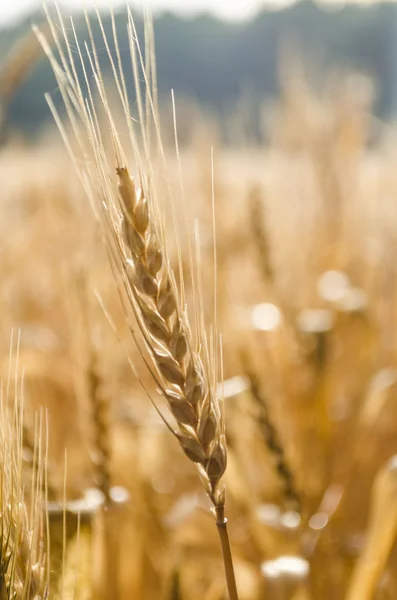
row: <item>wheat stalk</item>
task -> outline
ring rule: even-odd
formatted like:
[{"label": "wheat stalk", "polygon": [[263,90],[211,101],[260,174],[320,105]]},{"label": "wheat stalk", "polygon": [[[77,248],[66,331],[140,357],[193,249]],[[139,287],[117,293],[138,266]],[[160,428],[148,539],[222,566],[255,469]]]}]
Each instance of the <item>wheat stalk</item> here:
[{"label": "wheat stalk", "polygon": [[346,600],[370,600],[374,597],[375,591],[385,568],[396,538],[397,528],[397,460],[394,455],[382,468],[375,479],[366,541],[363,550],[356,563],[346,596]]},{"label": "wheat stalk", "polygon": [[237,594],[227,529],[227,521],[224,514],[225,493],[224,488],[220,489],[220,481],[226,469],[227,455],[224,422],[217,397],[213,391],[200,353],[192,349],[194,344],[186,314],[182,311],[176,291],[175,277],[170,269],[163,245],[149,216],[148,204],[142,189],[137,190],[125,166],[117,169],[119,180],[119,191],[123,216],[121,223],[119,245],[126,289],[154,368],[153,375],[178,426],[178,430],[173,432],[187,457],[195,464],[214,507],[226,567],[226,574],[230,598],[236,598]]},{"label": "wheat stalk", "polygon": [[[176,423],[176,428],[172,427],[155,403],[157,410],[178,441],[184,453],[195,465],[214,508],[223,554],[230,599],[235,600],[237,595],[224,510],[225,491],[220,481],[226,469],[227,457],[224,419],[216,389],[218,369],[216,325],[212,337],[214,341],[210,352],[207,346],[205,332],[201,329],[198,339],[193,337],[184,303],[184,284],[181,275],[179,292],[166,250],[161,209],[156,199],[155,174],[151,158],[139,84],[140,67],[146,82],[147,103],[153,111],[153,125],[158,137],[159,154],[164,156],[159,130],[159,126],[132,17],[129,11],[128,30],[136,89],[138,110],[142,127],[139,141],[133,130],[128,98],[119,54],[115,27],[113,31],[118,67],[112,57],[99,14],[98,18],[119,94],[136,163],[145,182],[138,190],[130,175],[123,147],[113,120],[88,19],[87,23],[91,40],[91,49],[86,49],[110,130],[115,154],[113,161],[118,180],[117,191],[109,170],[103,142],[103,136],[78,41],[75,37],[88,88],[89,100],[84,100],[64,25],[60,16],[60,27],[67,45],[68,59],[62,49],[55,27],[49,19],[51,29],[61,58],[62,66],[58,63],[44,37],[38,31],[38,36],[53,66],[77,141],[83,153],[83,168],[77,162],[59,116],[50,100],[52,110],[77,167],[80,177],[103,227],[112,265],[122,282],[127,301],[127,308],[135,314],[140,338],[130,325],[130,329],[140,349],[143,342],[142,356]],[[79,127],[78,119],[83,122],[83,133]],[[179,248],[179,262],[181,266],[181,252]],[[88,139],[88,151],[84,137]]]}]

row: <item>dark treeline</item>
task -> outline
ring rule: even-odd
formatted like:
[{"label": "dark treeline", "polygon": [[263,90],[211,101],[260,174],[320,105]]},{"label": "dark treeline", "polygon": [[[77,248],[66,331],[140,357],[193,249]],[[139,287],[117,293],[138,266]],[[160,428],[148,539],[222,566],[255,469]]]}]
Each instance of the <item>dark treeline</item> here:
[{"label": "dark treeline", "polygon": [[[278,92],[280,55],[287,42],[301,53],[319,73],[338,65],[363,71],[374,78],[379,92],[377,110],[380,115],[387,116],[397,108],[396,84],[397,60],[397,4],[387,3],[365,6],[351,5],[337,11],[325,10],[310,0],[303,0],[288,9],[276,12],[264,10],[250,21],[236,24],[225,22],[206,15],[187,20],[165,12],[155,18],[156,50],[160,94],[168,94],[173,87],[178,97],[196,98],[203,105],[219,112],[226,113],[245,91],[253,96],[274,97]],[[12,100],[9,112],[9,122],[26,131],[35,131],[51,116],[43,96],[47,90],[57,97],[56,84],[47,61],[43,59]],[[0,31],[0,53],[3,58],[15,40],[29,29],[31,22],[40,23],[40,17],[36,15],[16,27]],[[129,71],[128,44],[125,15],[118,15],[119,42],[125,64]],[[87,38],[83,20],[75,19],[81,41]],[[100,55],[105,58],[105,51],[96,26],[96,38]],[[142,32],[142,19],[137,16],[137,30]],[[110,31],[109,20],[104,11],[105,28]]]}]

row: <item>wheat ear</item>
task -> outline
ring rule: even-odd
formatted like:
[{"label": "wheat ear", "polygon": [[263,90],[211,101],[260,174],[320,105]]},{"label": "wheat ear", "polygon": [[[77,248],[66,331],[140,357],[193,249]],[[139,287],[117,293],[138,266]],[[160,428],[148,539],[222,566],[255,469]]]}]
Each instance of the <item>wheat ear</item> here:
[{"label": "wheat ear", "polygon": [[[221,405],[216,393],[216,381],[218,374],[216,329],[212,357],[204,361],[203,354],[207,349],[193,339],[184,305],[183,281],[180,277],[181,289],[180,299],[177,292],[176,279],[172,272],[165,248],[160,207],[156,201],[155,176],[149,150],[147,131],[143,128],[139,140],[133,130],[125,81],[115,31],[114,38],[117,60],[115,64],[98,12],[98,19],[124,113],[137,167],[145,177],[146,189],[137,189],[128,171],[125,155],[110,109],[90,25],[87,17],[91,48],[86,48],[96,84],[107,117],[113,143],[118,184],[118,194],[114,189],[102,140],[103,138],[77,36],[75,38],[88,90],[89,100],[84,99],[64,26],[60,17],[60,27],[67,45],[68,59],[61,47],[56,28],[49,17],[50,25],[62,61],[62,69],[44,37],[38,32],[39,38],[52,64],[79,145],[84,154],[83,167],[79,166],[55,107],[49,102],[82,182],[102,224],[112,265],[123,283],[129,306],[135,315],[141,337],[146,350],[142,350],[142,355],[177,425],[175,430],[168,423],[166,418],[162,416],[186,455],[196,465],[207,493],[213,505],[222,548],[230,600],[237,600],[237,594],[227,530],[227,521],[224,515],[225,491],[220,482],[226,468],[227,457],[224,421]],[[139,85],[141,66],[145,80],[148,104],[151,108],[160,156],[164,158],[158,120],[131,13],[128,12],[128,30],[136,89],[138,110],[141,124],[146,122]],[[80,130],[76,114],[83,123],[85,136]],[[178,241],[177,226],[174,233]]]},{"label": "wheat ear", "polygon": [[155,378],[167,402],[168,407],[178,425],[178,430],[175,434],[184,452],[197,466],[209,496],[216,508],[224,504],[224,494],[219,489],[219,482],[226,468],[226,446],[223,420],[217,399],[212,393],[200,354],[193,349],[193,342],[186,316],[180,308],[172,273],[169,268],[162,244],[150,219],[147,201],[142,190],[136,191],[133,179],[129,176],[127,168],[118,168],[119,190],[123,215],[122,219],[120,247],[127,291],[155,369]]},{"label": "wheat ear", "polygon": [[277,471],[283,486],[284,497],[287,504],[295,511],[301,512],[301,500],[297,488],[295,478],[287,460],[284,449],[275,426],[270,415],[267,401],[262,392],[260,383],[257,376],[249,367],[246,360],[244,359],[246,375],[250,383],[251,395],[258,408],[258,422],[266,445],[271,454],[275,457]]},{"label": "wheat ear", "polygon": [[86,373],[94,432],[94,455],[93,459],[96,484],[103,495],[104,503],[101,508],[97,526],[103,539],[101,570],[103,575],[99,589],[101,593],[100,596],[108,600],[117,599],[119,595],[119,576],[120,544],[117,532],[117,506],[113,503],[111,495],[111,475],[110,464],[111,454],[109,412],[109,402],[103,391],[103,383],[99,373],[98,361],[94,351],[91,352],[92,357]]},{"label": "wheat ear", "polygon": [[16,404],[12,409],[4,404],[1,398],[0,417],[0,599],[5,600],[29,600],[45,594],[47,585],[45,575],[42,532],[43,518],[41,491],[43,480],[43,458],[39,440],[36,444],[37,452],[37,462],[32,479],[32,487],[28,504],[22,484],[23,467],[22,446],[23,417],[21,406]]},{"label": "wheat ear", "polygon": [[110,433],[108,416],[109,408],[107,399],[104,395],[102,382],[98,370],[98,366],[95,354],[93,352],[90,361],[86,371],[86,378],[94,432],[94,446],[93,450],[94,454],[93,459],[95,474],[95,482],[98,488],[102,492],[106,504],[110,504],[110,485],[111,481],[110,466],[110,444],[109,435]]},{"label": "wheat ear", "polygon": [[212,392],[200,353],[193,350],[193,341],[187,319],[180,306],[175,287],[175,280],[169,268],[162,243],[150,218],[148,204],[142,189],[137,191],[126,167],[118,169],[119,191],[123,213],[120,246],[125,276],[125,285],[155,370],[154,376],[167,402],[168,407],[178,426],[178,431],[174,432],[185,454],[197,467],[208,495],[214,506],[217,527],[220,538],[230,599],[238,598],[227,528],[227,520],[224,513],[225,491],[218,486],[226,468],[227,457],[224,422],[216,395]]}]

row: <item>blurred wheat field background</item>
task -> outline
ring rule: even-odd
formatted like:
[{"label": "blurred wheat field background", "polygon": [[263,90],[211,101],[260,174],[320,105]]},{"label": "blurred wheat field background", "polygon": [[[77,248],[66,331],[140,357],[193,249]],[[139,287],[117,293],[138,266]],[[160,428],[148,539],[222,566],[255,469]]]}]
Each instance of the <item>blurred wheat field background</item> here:
[{"label": "blurred wheat field background", "polygon": [[[244,114],[237,112],[228,118],[235,144],[225,143],[215,116],[181,103],[181,126],[191,111],[196,123],[176,152],[171,111],[160,106],[167,177],[159,166],[156,141],[151,164],[141,146],[139,160],[126,150],[128,165],[111,162],[127,145],[128,130],[121,111],[114,110],[114,132],[105,111],[91,114],[92,132],[101,130],[104,151],[96,153],[104,194],[90,204],[55,126],[32,143],[7,134],[0,149],[1,246],[0,297],[2,405],[0,418],[1,494],[1,551],[0,590],[4,598],[124,598],[178,600],[220,600],[228,598],[221,549],[210,508],[223,508],[223,480],[226,490],[226,512],[239,600],[383,600],[396,598],[397,474],[396,203],[396,144],[394,128],[373,116],[374,87],[366,77],[355,73],[331,75],[320,86],[312,84],[299,59],[281,61],[281,95],[273,104],[263,103],[262,112],[268,133],[265,143],[244,135]],[[28,62],[39,52],[33,34],[5,61],[0,79],[1,98],[15,94],[26,67],[23,50],[33,43]],[[214,315],[214,216],[216,224],[217,284],[217,326],[222,335],[222,368],[205,366],[216,361]],[[151,219],[167,195],[167,178],[174,195],[181,249],[179,253],[170,205],[151,229]],[[161,270],[150,272],[149,250],[134,251],[134,242],[149,244],[162,229],[155,251],[163,254]],[[166,284],[189,305],[161,313],[161,291]],[[143,92],[146,122],[133,113],[147,135],[154,135],[150,84]],[[128,167],[135,178],[134,213],[130,222],[122,171]],[[72,147],[85,184],[96,161]],[[195,303],[201,304],[208,336],[195,340]],[[153,337],[170,346],[170,362],[163,368]],[[162,414],[171,411],[173,436],[149,400],[150,395]],[[118,104],[115,80],[103,80],[109,98]],[[91,73],[94,106],[101,107],[101,89]],[[110,214],[114,207],[107,197],[117,198],[114,221],[102,216],[102,204]],[[193,263],[199,265],[192,281],[188,230],[193,241]],[[189,369],[195,371],[199,382],[189,393]],[[40,27],[51,48],[55,47],[48,26]],[[72,107],[85,124],[77,93]],[[145,348],[134,342],[132,329],[143,335]],[[73,122],[64,126],[69,139],[73,138]],[[199,388],[198,406],[190,399]],[[179,128],[179,103],[176,97],[176,121]],[[139,289],[138,268],[145,269]],[[195,361],[204,356],[202,373]],[[154,64],[146,63],[152,78]]]}]

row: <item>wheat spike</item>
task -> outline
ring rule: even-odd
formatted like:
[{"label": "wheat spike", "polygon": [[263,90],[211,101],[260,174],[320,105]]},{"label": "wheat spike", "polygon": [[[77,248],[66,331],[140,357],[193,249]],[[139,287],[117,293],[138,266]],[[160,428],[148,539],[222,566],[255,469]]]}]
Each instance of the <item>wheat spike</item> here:
[{"label": "wheat spike", "polygon": [[110,486],[111,482],[110,465],[110,450],[108,410],[109,410],[107,398],[104,396],[102,382],[98,370],[97,359],[93,355],[86,372],[87,384],[94,430],[94,453],[93,460],[95,471],[95,482],[99,489],[103,494],[106,503],[109,504],[110,500]]},{"label": "wheat spike", "polygon": [[0,598],[8,600],[28,600],[46,595],[46,585],[42,536],[43,518],[42,502],[40,497],[43,477],[43,467],[41,451],[38,451],[38,463],[33,475],[31,498],[27,498],[21,479],[23,463],[22,454],[22,434],[23,426],[22,409],[17,405],[12,409],[4,405],[2,400],[0,411],[0,556]]},{"label": "wheat spike", "polygon": [[258,420],[264,440],[268,449],[275,458],[277,472],[283,485],[283,492],[286,503],[294,510],[301,512],[301,502],[299,493],[296,486],[295,478],[286,458],[284,449],[281,442],[276,428],[269,413],[268,403],[263,395],[258,377],[248,366],[245,360],[245,365],[246,375],[250,383],[251,395],[259,410],[258,416]]},{"label": "wheat spike", "polygon": [[250,191],[248,198],[250,227],[253,240],[255,244],[258,257],[259,266],[264,279],[265,283],[273,283],[275,278],[274,267],[272,261],[270,239],[269,241],[268,225],[266,221],[266,214],[259,187],[255,186]]},{"label": "wheat spike", "polygon": [[[168,186],[167,170],[153,94],[147,76],[132,17],[128,12],[128,30],[138,112],[141,128],[139,138],[134,130],[123,71],[115,33],[116,63],[110,51],[99,13],[97,17],[113,73],[133,152],[135,166],[142,176],[139,190],[129,172],[126,151],[121,142],[110,108],[88,17],[87,22],[91,46],[86,45],[86,51],[109,126],[114,153],[111,159],[119,182],[116,190],[103,141],[104,132],[100,125],[77,35],[74,40],[84,71],[85,83],[88,87],[88,101],[84,99],[66,31],[60,16],[60,29],[67,45],[67,57],[61,46],[56,27],[50,20],[50,25],[61,60],[59,64],[44,37],[38,32],[39,39],[51,61],[77,142],[83,154],[82,161],[74,149],[53,104],[48,97],[50,106],[92,205],[99,218],[117,281],[122,281],[127,315],[132,311],[135,316],[140,336],[130,327],[145,362],[176,423],[173,429],[155,403],[157,410],[178,441],[186,456],[195,464],[214,508],[221,541],[230,598],[236,600],[237,594],[224,513],[225,492],[220,483],[226,468],[227,458],[224,419],[216,389],[219,368],[215,302],[211,349],[205,342],[207,336],[203,330],[193,337],[186,311],[181,251],[174,204],[170,185],[168,191],[156,186],[156,173],[148,140],[148,129],[140,87],[141,70],[145,81],[147,104],[152,112],[153,127],[157,136],[157,151]],[[165,243],[163,202],[164,194],[169,198],[174,221],[174,229],[179,261],[179,291],[176,277],[172,271]],[[196,313],[196,323],[201,321]]]},{"label": "wheat spike", "polygon": [[175,287],[175,279],[169,268],[162,243],[151,220],[147,201],[142,189],[137,191],[126,167],[118,168],[119,190],[122,212],[120,254],[125,272],[125,282],[131,302],[156,371],[156,378],[170,410],[178,425],[177,437],[184,452],[198,467],[208,493],[215,506],[223,496],[218,493],[219,482],[226,468],[226,447],[223,420],[217,399],[212,392],[200,353],[193,350],[194,344],[186,317],[180,306]]}]

